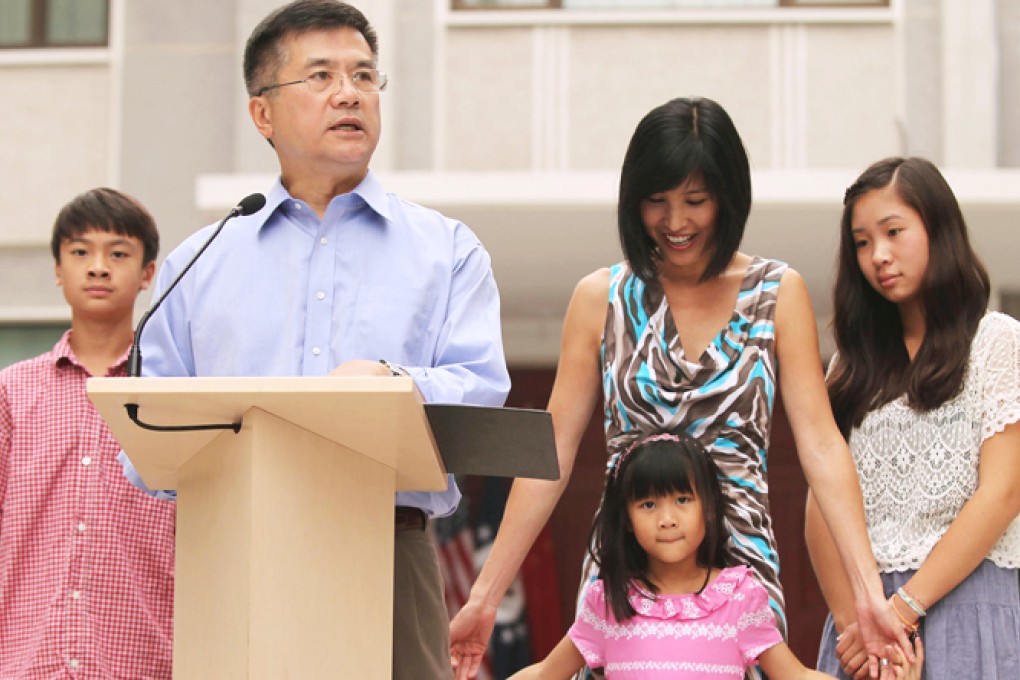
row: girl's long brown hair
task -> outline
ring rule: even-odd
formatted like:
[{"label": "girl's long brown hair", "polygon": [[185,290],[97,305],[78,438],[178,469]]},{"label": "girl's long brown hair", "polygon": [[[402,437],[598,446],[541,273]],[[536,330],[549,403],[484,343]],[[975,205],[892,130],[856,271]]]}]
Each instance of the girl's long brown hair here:
[{"label": "girl's long brown hair", "polygon": [[[970,245],[963,214],[953,192],[938,169],[924,158],[889,158],[871,165],[845,193],[836,282],[834,289],[834,334],[839,358],[828,380],[828,391],[837,423],[845,436],[862,421],[866,413],[905,394],[911,407],[924,411],[934,409],[960,393],[968,361],[971,343],[987,307],[990,290],[988,273]],[[900,199],[919,214],[928,234],[929,258],[921,296],[926,321],[925,336],[912,362],[903,341],[903,327],[897,306],[877,293],[865,279],[858,264],[852,229],[853,210],[857,200],[867,192],[892,185]]]}]

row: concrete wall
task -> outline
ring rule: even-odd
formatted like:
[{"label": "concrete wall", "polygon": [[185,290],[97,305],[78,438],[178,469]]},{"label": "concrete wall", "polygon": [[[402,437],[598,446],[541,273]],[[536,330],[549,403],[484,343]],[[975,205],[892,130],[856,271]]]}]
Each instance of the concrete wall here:
[{"label": "concrete wall", "polygon": [[703,95],[720,101],[734,117],[756,168],[811,168],[856,167],[902,149],[898,121],[895,30],[891,23],[875,25],[678,24],[649,26],[455,27],[448,32],[445,49],[446,77],[440,88],[444,101],[443,170],[614,170],[619,167],[630,131],[649,109],[676,96]]}]

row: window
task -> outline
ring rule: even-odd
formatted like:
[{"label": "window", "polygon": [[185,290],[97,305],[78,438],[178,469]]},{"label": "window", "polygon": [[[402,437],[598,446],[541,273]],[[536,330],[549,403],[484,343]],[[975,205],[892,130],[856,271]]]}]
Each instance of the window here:
[{"label": "window", "polygon": [[452,9],[536,9],[559,8],[562,6],[562,0],[452,0]]},{"label": "window", "polygon": [[815,7],[887,7],[890,0],[451,0],[451,7],[456,10],[473,9],[607,9],[709,8]]},{"label": "window", "polygon": [[106,46],[108,42],[108,30],[109,0],[0,0],[0,48],[50,48]]},{"label": "window", "polygon": [[889,4],[889,0],[780,0],[779,4],[782,6],[797,7],[817,7],[821,6],[830,7],[887,7]]},{"label": "window", "polygon": [[31,324],[17,325],[3,323],[0,328],[0,367],[4,367],[21,360],[38,355],[51,349],[67,329],[69,324],[66,322],[58,324]]}]

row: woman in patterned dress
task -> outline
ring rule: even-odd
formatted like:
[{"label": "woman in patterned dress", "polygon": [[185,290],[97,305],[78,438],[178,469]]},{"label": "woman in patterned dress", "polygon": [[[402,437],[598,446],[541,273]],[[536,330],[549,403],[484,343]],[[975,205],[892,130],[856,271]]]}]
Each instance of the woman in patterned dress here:
[{"label": "woman in patterned dress", "polygon": [[[782,594],[767,495],[766,456],[775,391],[781,386],[804,472],[835,535],[843,565],[852,576],[854,600],[878,677],[878,659],[888,642],[908,643],[884,597],[865,529],[860,492],[852,461],[829,408],[818,349],[816,324],[803,278],[783,263],[738,252],[751,202],[750,170],[744,146],[726,111],[708,98],[680,98],[655,108],[640,122],[632,138],[622,168],[618,214],[619,233],[626,262],[591,273],[578,283],[566,313],[558,369],[548,407],[552,415],[561,475],[560,481],[515,480],[495,543],[466,604],[451,622],[451,651],[458,679],[474,677],[492,630],[497,605],[537,535],[547,521],[570,476],[580,439],[601,395],[609,454],[621,451],[644,432],[683,429],[703,443],[722,472],[723,487],[733,509],[726,519],[733,559],[750,567],[767,591],[780,628],[785,631]],[[586,565],[586,580],[595,576]]]},{"label": "woman in patterned dress", "polygon": [[[839,427],[847,433],[863,491],[869,533],[887,594],[906,625],[920,628],[928,658],[923,676],[929,680],[1015,680],[1020,677],[1020,404],[1020,322],[988,309],[989,277],[970,245],[962,212],[948,184],[934,165],[921,158],[890,158],[871,165],[845,195],[833,320],[838,354],[830,367],[829,392]],[[833,548],[813,502],[808,503],[808,546],[830,610],[819,655],[819,669],[859,677],[863,657],[852,609]]]}]

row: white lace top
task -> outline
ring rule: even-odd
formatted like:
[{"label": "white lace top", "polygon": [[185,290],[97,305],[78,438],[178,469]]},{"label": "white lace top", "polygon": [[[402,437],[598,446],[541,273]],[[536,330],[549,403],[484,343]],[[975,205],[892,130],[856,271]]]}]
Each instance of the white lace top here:
[{"label": "white lace top", "polygon": [[[906,405],[904,396],[867,414],[859,427],[852,430],[849,443],[861,481],[870,540],[881,572],[918,569],[977,487],[980,447],[984,441],[1020,419],[1020,322],[998,312],[988,312],[981,322],[972,344],[970,360],[961,393],[931,412],[919,413]],[[1020,568],[1020,518],[1015,518],[988,556],[997,566],[1009,568]]]}]

